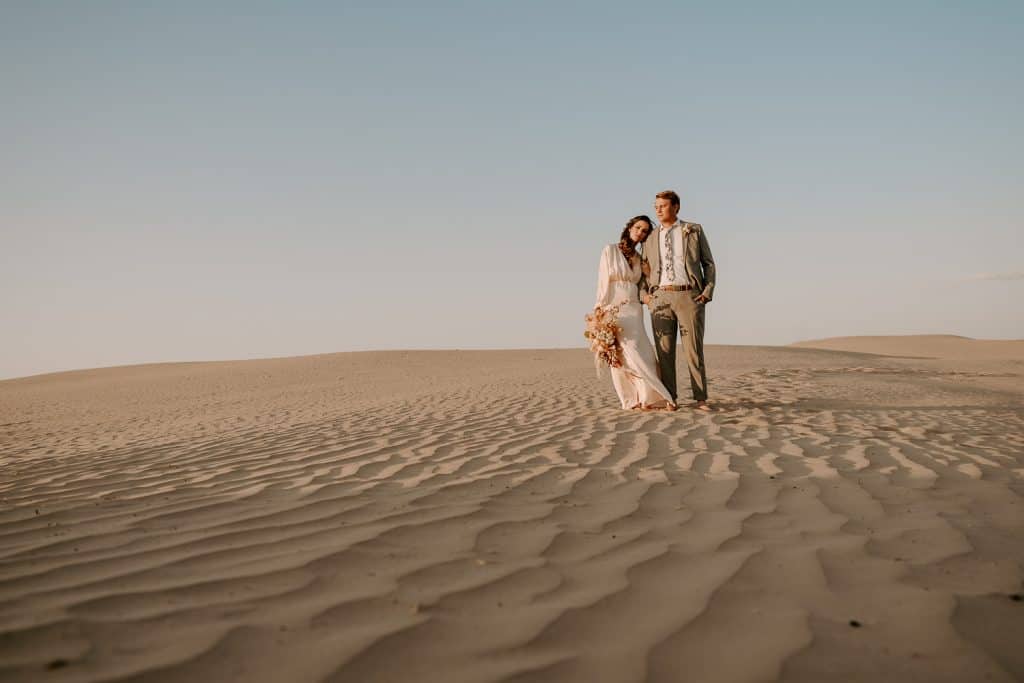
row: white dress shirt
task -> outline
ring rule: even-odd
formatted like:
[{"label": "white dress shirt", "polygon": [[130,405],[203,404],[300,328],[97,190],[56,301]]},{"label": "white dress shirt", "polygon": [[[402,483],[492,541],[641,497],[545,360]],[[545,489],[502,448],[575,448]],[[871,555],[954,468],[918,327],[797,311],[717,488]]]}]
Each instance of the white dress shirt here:
[{"label": "white dress shirt", "polygon": [[[678,219],[672,226],[667,227],[661,226],[658,232],[660,260],[660,275],[659,286],[671,285],[682,286],[690,284],[687,274],[684,255],[683,223]],[[666,240],[671,241],[673,257],[670,263],[666,256],[668,252]]]}]

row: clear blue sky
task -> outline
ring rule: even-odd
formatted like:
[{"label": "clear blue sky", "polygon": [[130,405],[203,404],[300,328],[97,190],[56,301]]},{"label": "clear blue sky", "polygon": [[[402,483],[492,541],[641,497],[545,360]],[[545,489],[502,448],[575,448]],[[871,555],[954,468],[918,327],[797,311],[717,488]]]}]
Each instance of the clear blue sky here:
[{"label": "clear blue sky", "polygon": [[1024,2],[571,3],[482,1],[423,3],[264,3],[4,2],[0,7],[0,222],[0,378],[70,368],[152,361],[239,358],[365,349],[582,346],[582,315],[592,306],[598,254],[630,215],[650,212],[654,192],[671,187],[683,196],[683,217],[704,224],[719,267],[719,285],[708,313],[707,342],[755,344],[852,334],[952,333],[985,338],[1024,338]]}]

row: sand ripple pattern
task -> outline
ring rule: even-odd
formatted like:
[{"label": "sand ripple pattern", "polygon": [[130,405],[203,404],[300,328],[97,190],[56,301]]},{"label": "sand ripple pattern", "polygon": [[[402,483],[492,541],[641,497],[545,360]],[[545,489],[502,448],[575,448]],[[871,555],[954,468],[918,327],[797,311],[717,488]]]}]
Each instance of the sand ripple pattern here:
[{"label": "sand ripple pattern", "polygon": [[0,383],[0,681],[772,681],[1010,681],[1024,678],[1024,602],[1024,401],[1015,364],[959,370],[948,363],[829,352],[711,347],[708,357],[717,412],[633,413],[617,410],[608,379],[596,380],[584,351],[347,354],[284,360],[122,369]]}]

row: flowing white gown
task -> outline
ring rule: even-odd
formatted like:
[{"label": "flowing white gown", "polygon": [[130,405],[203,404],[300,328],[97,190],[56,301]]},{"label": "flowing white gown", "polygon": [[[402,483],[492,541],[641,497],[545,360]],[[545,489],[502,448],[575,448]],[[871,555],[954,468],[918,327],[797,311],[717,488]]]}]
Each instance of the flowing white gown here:
[{"label": "flowing white gown", "polygon": [[655,351],[643,325],[643,309],[638,297],[637,285],[642,273],[639,261],[632,268],[616,244],[610,244],[603,249],[600,262],[595,306],[601,307],[619,304],[618,321],[622,329],[621,343],[624,363],[618,368],[610,368],[613,384],[624,409],[638,407],[664,407],[672,402],[671,395],[657,376]]}]

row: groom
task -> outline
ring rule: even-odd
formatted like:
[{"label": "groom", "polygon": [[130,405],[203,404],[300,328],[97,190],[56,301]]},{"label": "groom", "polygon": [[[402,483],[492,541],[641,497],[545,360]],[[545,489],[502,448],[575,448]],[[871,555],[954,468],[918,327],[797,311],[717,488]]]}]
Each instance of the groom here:
[{"label": "groom", "polygon": [[[710,411],[707,401],[707,386],[703,346],[705,319],[705,305],[712,300],[716,274],[715,265],[706,236],[699,224],[679,220],[680,198],[674,191],[667,190],[656,194],[654,209],[661,227],[654,229],[644,242],[643,256],[649,267],[646,284],[648,292],[640,297],[650,307],[660,378],[675,400],[677,398],[675,349],[677,327],[682,338],[688,364],[692,393],[698,409]],[[646,283],[641,282],[641,291]]]}]

